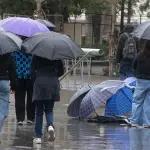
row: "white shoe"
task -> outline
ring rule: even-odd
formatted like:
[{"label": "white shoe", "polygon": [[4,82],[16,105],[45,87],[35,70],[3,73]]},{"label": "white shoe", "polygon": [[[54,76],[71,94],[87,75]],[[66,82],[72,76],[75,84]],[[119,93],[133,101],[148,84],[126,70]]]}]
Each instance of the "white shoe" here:
[{"label": "white shoe", "polygon": [[16,124],[21,125],[23,125],[23,123],[24,122],[20,121]]},{"label": "white shoe", "polygon": [[131,124],[131,127],[139,127],[139,125],[137,124]]},{"label": "white shoe", "polygon": [[30,125],[33,125],[35,123],[33,121],[29,120],[26,122]]},{"label": "white shoe", "polygon": [[48,140],[51,142],[55,141],[55,132],[53,127],[51,125],[50,127],[49,125],[48,130],[49,135]]},{"label": "white shoe", "polygon": [[42,142],[41,138],[34,138],[33,141],[34,144],[41,144]]}]

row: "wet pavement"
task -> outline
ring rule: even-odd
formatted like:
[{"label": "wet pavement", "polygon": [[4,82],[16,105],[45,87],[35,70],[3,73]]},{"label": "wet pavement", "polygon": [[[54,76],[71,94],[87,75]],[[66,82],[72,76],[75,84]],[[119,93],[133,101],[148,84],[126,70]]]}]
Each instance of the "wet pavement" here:
[{"label": "wet pavement", "polygon": [[[129,128],[124,126],[114,125],[103,125],[91,123],[87,123],[86,121],[81,121],[77,119],[73,119],[68,117],[66,113],[68,100],[73,93],[69,91],[63,90],[61,94],[62,100],[60,103],[56,103],[54,113],[55,111],[56,142],[50,144],[47,140],[47,136],[45,128],[44,131],[43,142],[41,146],[42,147],[33,145],[32,140],[34,136],[34,126],[29,125],[25,124],[22,126],[17,126],[16,123],[14,104],[14,98],[12,97],[11,99],[9,116],[6,121],[3,130],[3,135],[1,138],[1,143],[0,150],[28,150],[32,149],[51,150],[150,150],[150,129],[145,129]],[[104,109],[105,108],[101,108],[99,112],[102,114]]]}]

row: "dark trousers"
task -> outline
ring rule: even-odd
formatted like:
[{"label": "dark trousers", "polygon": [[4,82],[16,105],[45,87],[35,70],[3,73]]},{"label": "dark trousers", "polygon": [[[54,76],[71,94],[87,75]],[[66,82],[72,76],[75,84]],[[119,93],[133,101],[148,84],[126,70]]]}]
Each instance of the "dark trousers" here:
[{"label": "dark trousers", "polygon": [[132,61],[121,61],[120,64],[120,80],[124,81],[126,79],[130,77],[133,77],[134,76],[132,66]]},{"label": "dark trousers", "polygon": [[[15,103],[16,113],[17,121],[24,121],[25,119],[25,110],[26,108],[27,115],[27,119],[31,121],[33,121],[35,118],[35,107],[33,102],[32,101],[33,85],[33,81],[29,79],[18,79],[17,81],[15,95]],[[26,96],[27,94],[27,102],[25,102]],[[25,105],[26,103],[26,107]]]},{"label": "dark trousers", "polygon": [[35,100],[36,112],[36,119],[35,130],[36,136],[37,138],[41,138],[43,134],[42,135],[43,120],[43,114],[45,110],[45,115],[47,123],[47,127],[52,126],[53,126],[53,115],[54,101],[52,100]]}]

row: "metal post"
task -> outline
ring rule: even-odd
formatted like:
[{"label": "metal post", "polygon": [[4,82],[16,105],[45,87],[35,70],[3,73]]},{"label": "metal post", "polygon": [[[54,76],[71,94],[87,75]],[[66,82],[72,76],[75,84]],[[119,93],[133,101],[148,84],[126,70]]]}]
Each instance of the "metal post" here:
[{"label": "metal post", "polygon": [[142,22],[142,15],[140,13],[140,25]]},{"label": "metal post", "polygon": [[91,56],[88,60],[88,85],[91,85],[91,71],[92,65],[91,67],[92,63],[92,58]]},{"label": "metal post", "polygon": [[81,83],[83,87],[84,85],[84,60],[82,60],[81,65],[82,70],[81,71]]},{"label": "metal post", "polygon": [[113,39],[115,27],[116,19],[116,3],[113,3],[112,6],[112,27],[110,36],[109,49],[109,76],[112,76],[113,72],[113,59],[112,61],[113,57]]}]

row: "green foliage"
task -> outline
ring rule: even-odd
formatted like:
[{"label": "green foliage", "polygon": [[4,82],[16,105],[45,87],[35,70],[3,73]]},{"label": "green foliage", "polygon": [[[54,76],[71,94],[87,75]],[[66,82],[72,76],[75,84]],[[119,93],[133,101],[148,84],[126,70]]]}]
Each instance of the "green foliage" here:
[{"label": "green foliage", "polygon": [[36,4],[35,0],[0,0],[0,12],[2,16],[5,13],[15,14],[28,15],[32,15],[34,11],[36,8]]},{"label": "green foliage", "polygon": [[53,6],[57,11],[59,6],[59,12],[65,7],[67,6],[69,11],[69,14],[79,15],[84,11],[82,10],[86,10],[89,13],[102,13],[103,10],[107,8],[108,8],[108,4],[104,1],[106,0],[45,0],[45,1],[47,4],[49,8]]},{"label": "green foliage", "polygon": [[109,7],[108,3],[104,0],[83,0],[84,2],[84,7],[88,13],[94,14],[98,14],[103,13],[103,11],[109,8]]},{"label": "green foliage", "polygon": [[142,5],[141,3],[140,10],[143,12],[149,9],[150,7],[150,0],[146,0]]},{"label": "green foliage", "polygon": [[[129,1],[131,1],[131,8],[132,10],[131,11],[133,16],[135,12],[135,8],[139,6],[137,5],[139,2],[139,0],[130,0]],[[117,7],[117,12],[119,13],[121,8],[122,2],[122,0],[118,0]],[[125,0],[125,8],[124,12],[125,10],[125,16],[127,13],[128,9],[128,0],[127,0]]]}]

